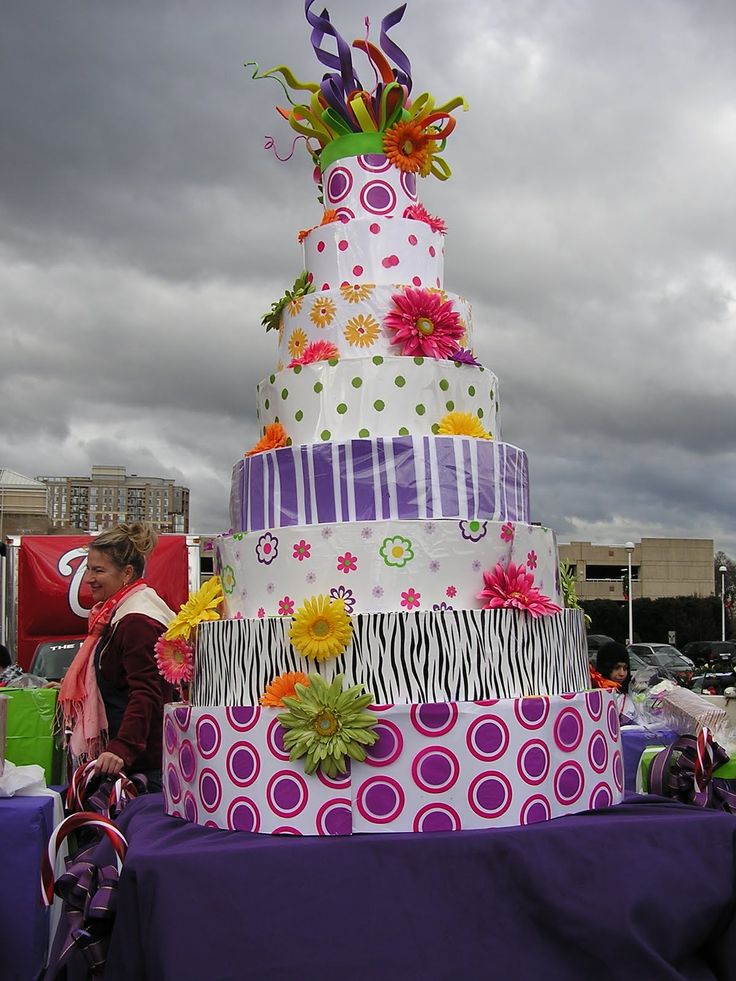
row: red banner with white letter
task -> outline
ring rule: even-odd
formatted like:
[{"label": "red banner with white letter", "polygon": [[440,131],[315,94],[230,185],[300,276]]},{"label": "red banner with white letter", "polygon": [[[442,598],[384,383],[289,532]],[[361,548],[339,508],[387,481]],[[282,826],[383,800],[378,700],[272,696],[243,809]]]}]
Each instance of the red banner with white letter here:
[{"label": "red banner with white letter", "polygon": [[[86,568],[87,550],[92,539],[88,536],[22,536],[18,555],[17,630],[17,662],[27,671],[38,643],[50,640],[62,640],[84,636],[87,631],[87,616],[92,604],[91,594],[83,579]],[[147,563],[145,579],[176,613],[187,599],[189,592],[188,553],[185,535],[162,535]]]}]

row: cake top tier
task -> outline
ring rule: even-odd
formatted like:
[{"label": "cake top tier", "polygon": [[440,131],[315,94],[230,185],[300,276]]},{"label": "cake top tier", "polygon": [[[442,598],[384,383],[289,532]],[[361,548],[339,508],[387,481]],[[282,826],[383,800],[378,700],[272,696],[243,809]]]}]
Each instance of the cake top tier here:
[{"label": "cake top tier", "polygon": [[[263,73],[255,62],[245,63],[255,67],[253,78],[273,77],[282,84],[291,108],[276,108],[305,142],[318,172],[324,173],[336,160],[357,156],[385,155],[393,166],[407,174],[423,176],[433,175],[442,180],[450,176],[450,168],[441,156],[447,138],[455,126],[454,109],[468,107],[460,95],[438,106],[428,92],[412,96],[411,64],[403,51],[389,36],[389,32],[402,20],[406,3],[387,15],[381,20],[378,45],[363,37],[348,44],[333,25],[327,10],[318,15],[311,10],[314,0],[305,0],[305,16],[312,29],[310,38],[316,58],[327,70],[320,83],[299,81],[287,66],[279,66]],[[364,55],[375,83],[371,89],[365,87],[356,73],[352,55],[358,51]],[[309,97],[300,103],[293,98],[291,93],[306,93]],[[366,17],[366,36],[370,23]]]}]

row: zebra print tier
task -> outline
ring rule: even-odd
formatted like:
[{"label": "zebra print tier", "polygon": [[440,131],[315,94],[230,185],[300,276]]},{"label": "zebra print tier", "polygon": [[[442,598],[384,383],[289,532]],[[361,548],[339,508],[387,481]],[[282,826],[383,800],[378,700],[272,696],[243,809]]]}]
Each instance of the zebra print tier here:
[{"label": "zebra print tier", "polygon": [[243,458],[233,467],[230,502],[230,518],[233,531],[253,531],[324,522],[359,522],[386,519],[418,519],[451,518],[464,520],[528,522],[530,518],[528,464],[525,452],[507,443],[453,436],[407,436],[390,439],[356,439],[345,442],[285,447]]},{"label": "zebra print tier", "polygon": [[336,658],[316,664],[295,652],[288,638],[292,618],[236,619],[201,623],[197,631],[195,676],[191,689],[192,705],[256,705],[271,680],[287,671],[320,672],[327,680],[344,673],[346,685],[362,684],[376,703],[417,703],[480,700],[569,693],[587,689],[590,680],[584,625],[581,611],[566,609],[557,614],[538,618],[510,609],[416,613],[360,614],[353,617],[353,637],[345,652]]}]

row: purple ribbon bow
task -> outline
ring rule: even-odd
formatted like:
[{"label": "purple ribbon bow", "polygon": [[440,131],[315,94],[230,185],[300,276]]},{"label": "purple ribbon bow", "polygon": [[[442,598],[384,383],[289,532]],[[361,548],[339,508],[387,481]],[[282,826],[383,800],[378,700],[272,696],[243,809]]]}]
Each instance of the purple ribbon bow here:
[{"label": "purple ribbon bow", "polygon": [[694,736],[686,735],[659,753],[652,761],[649,772],[649,792],[698,806],[723,810],[736,814],[736,794],[733,780],[712,777],[714,771],[730,758],[725,750],[711,739],[707,739],[709,751],[707,766],[703,766],[703,741]]}]

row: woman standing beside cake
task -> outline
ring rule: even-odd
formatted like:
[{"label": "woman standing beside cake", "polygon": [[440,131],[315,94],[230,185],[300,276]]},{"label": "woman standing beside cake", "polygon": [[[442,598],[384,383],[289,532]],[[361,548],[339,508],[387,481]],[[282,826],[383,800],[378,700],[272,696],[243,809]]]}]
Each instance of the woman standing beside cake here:
[{"label": "woman standing beside cake", "polygon": [[143,579],[145,563],[157,541],[156,533],[144,523],[122,524],[99,534],[90,544],[85,577],[95,603],[89,615],[89,632],[61,684],[59,701],[74,763],[96,759],[95,774],[110,777],[122,772],[146,774],[149,791],[161,790],[162,724],[164,704],[171,699],[172,690],[158,672],[153,647],[175,614]]}]

